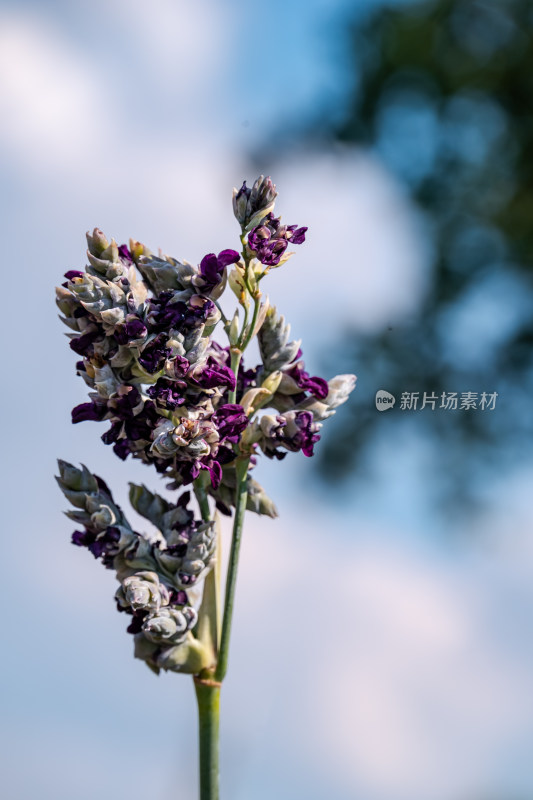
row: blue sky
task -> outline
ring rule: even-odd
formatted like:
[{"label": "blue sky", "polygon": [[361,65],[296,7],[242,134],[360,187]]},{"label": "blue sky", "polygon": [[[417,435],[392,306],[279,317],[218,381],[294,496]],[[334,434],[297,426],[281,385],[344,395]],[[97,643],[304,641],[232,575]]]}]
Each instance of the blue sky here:
[{"label": "blue sky", "polygon": [[[333,109],[342,95],[343,27],[336,14],[356,4],[319,2],[282,4],[134,2],[3,4],[0,8],[0,168],[5,189],[2,200],[6,346],[2,352],[4,437],[4,579],[11,602],[4,619],[2,748],[8,755],[3,786],[8,800],[165,797],[172,793],[194,798],[196,736],[192,687],[188,679],[171,675],[157,679],[131,656],[131,642],[113,605],[114,579],[68,542],[71,526],[59,513],[65,505],[52,480],[56,456],[85,463],[109,481],[124,504],[128,479],[157,484],[140,465],[120,464],[101,443],[96,425],[70,426],[70,408],[85,398],[53,306],[53,288],[65,270],[84,265],[84,232],[95,224],[122,241],[132,236],[190,261],[235,244],[237,233],[231,211],[231,187],[251,175],[247,154],[272,128],[311,112],[320,101]],[[227,797],[355,800],[465,800],[485,791],[523,799],[533,791],[529,752],[533,738],[533,691],[531,687],[531,523],[527,492],[531,476],[523,470],[508,478],[491,513],[476,519],[470,543],[444,543],[433,534],[443,527],[419,491],[428,474],[438,469],[419,440],[382,442],[375,455],[376,471],[363,500],[338,502],[309,488],[310,463],[301,457],[261,466],[262,476],[281,508],[278,522],[251,520],[244,546],[231,670],[224,694],[223,784]],[[272,166],[284,219],[310,226],[308,241],[287,267],[271,276],[268,292],[305,342],[307,364],[316,372],[348,322],[365,331],[409,313],[423,294],[429,259],[416,215],[385,168],[367,154],[343,149],[295,155]],[[339,231],[350,230],[350,249]]]}]

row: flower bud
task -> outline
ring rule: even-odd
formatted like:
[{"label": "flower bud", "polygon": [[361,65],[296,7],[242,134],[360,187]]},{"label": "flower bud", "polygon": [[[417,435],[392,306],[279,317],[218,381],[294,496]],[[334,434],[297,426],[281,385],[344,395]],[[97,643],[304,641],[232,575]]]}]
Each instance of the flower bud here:
[{"label": "flower bud", "polygon": [[130,237],[129,244],[129,249],[131,253],[132,257],[135,262],[139,260],[142,255],[149,256],[151,255],[151,253],[146,246],[139,242],[131,238]]},{"label": "flower bud", "polygon": [[279,386],[282,379],[282,372],[278,370],[273,372],[262,382],[261,387],[267,390],[270,394],[274,394],[277,390]]},{"label": "flower bud", "polygon": [[228,336],[231,347],[237,344],[239,337],[239,314],[237,308],[230,324],[228,331]]},{"label": "flower bud", "polygon": [[300,341],[289,341],[290,325],[286,324],[283,316],[278,316],[275,307],[270,306],[266,312],[263,324],[258,333],[258,342],[262,360],[267,374],[276,370],[282,370],[296,359],[300,348]]},{"label": "flower bud", "polygon": [[56,479],[61,489],[71,504],[78,508],[85,508],[87,494],[97,492],[98,490],[98,484],[95,478],[83,464],[81,470],[62,460],[58,460],[60,476]]},{"label": "flower bud", "polygon": [[331,380],[328,383],[329,392],[324,402],[332,409],[337,407],[344,403],[348,398],[349,394],[353,391],[356,383],[356,376],[352,374],[345,374],[336,376]]},{"label": "flower bud", "polygon": [[207,647],[199,641],[189,632],[183,642],[176,646],[158,648],[156,659],[156,664],[157,668],[175,672],[196,675],[204,669],[212,666],[213,656],[211,649]]},{"label": "flower bud", "polygon": [[186,261],[181,262],[171,258],[164,258],[148,255],[141,255],[137,263],[138,269],[149,287],[157,294],[165,291],[172,290],[184,292],[175,299],[185,301],[196,292],[192,283],[192,279],[197,273],[197,269]]},{"label": "flower bud", "polygon": [[143,623],[142,630],[146,638],[150,641],[156,644],[179,644],[184,640],[188,631],[193,628],[197,620],[197,612],[190,606],[185,606],[180,610],[176,608],[164,607],[148,615]]},{"label": "flower bud", "polygon": [[122,585],[117,591],[115,596],[120,606],[125,609],[130,608],[134,611],[158,611],[160,607],[168,605],[170,595],[168,589],[160,582],[157,573],[150,571],[141,571],[131,576],[127,577],[122,581]]},{"label": "flower bud", "polygon": [[102,368],[96,367],[94,369],[94,387],[102,398],[110,398],[118,392],[120,384],[109,364],[105,364]]},{"label": "flower bud", "polygon": [[251,192],[246,186],[246,182],[244,182],[242,186],[238,191],[235,187],[233,190],[233,209],[235,217],[241,226],[246,225],[248,198]]},{"label": "flower bud", "polygon": [[245,413],[249,416],[254,412],[260,408],[272,397],[272,393],[267,389],[260,387],[250,389],[244,394],[240,401]]},{"label": "flower bud", "polygon": [[259,514],[267,515],[272,518],[278,517],[278,511],[273,501],[269,498],[261,485],[252,478],[248,478],[247,509]]},{"label": "flower bud", "polygon": [[100,505],[96,511],[91,514],[90,521],[91,526],[96,530],[105,530],[116,522],[116,517],[111,508],[105,505]]},{"label": "flower bud", "polygon": [[88,245],[88,249],[91,254],[99,258],[103,252],[109,247],[109,243],[103,232],[96,227],[93,231],[92,235],[87,232],[86,236]]},{"label": "flower bud", "polygon": [[101,260],[111,261],[113,264],[119,260],[119,253],[118,246],[115,240],[113,238],[106,249],[104,249],[100,255]]},{"label": "flower bud", "polygon": [[253,184],[252,188],[248,188],[245,181],[239,190],[233,189],[233,208],[235,216],[244,231],[250,230],[254,227],[268,214],[274,209],[275,199],[277,196],[276,188],[269,177],[265,177],[261,174]]},{"label": "flower bud", "polygon": [[228,283],[231,289],[237,298],[237,299],[241,305],[247,305],[247,290],[245,285],[244,272],[244,268],[237,264],[228,274]]},{"label": "flower bud", "polygon": [[176,425],[170,420],[162,418],[160,422],[158,422],[154,431],[151,449],[156,454],[161,457],[167,457],[176,453],[178,446],[172,435]]}]

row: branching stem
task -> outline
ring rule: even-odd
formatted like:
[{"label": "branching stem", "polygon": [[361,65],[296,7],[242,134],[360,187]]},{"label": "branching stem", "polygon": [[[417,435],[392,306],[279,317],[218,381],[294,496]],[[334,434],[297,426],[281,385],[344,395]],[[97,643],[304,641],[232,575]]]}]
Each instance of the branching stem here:
[{"label": "branching stem", "polygon": [[249,458],[244,459],[238,459],[236,468],[237,472],[236,505],[230,554],[226,583],[224,609],[220,647],[217,664],[214,675],[216,681],[222,683],[227,671],[230,638],[237,576],[240,547],[247,500],[247,477],[249,462]]}]

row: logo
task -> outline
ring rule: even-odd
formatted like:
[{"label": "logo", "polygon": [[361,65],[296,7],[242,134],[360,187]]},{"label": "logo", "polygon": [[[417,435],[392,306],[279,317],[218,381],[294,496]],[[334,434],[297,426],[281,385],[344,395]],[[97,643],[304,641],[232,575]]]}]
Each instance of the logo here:
[{"label": "logo", "polygon": [[396,401],[395,396],[384,390],[378,390],[375,397],[376,408],[380,411],[384,411],[393,408]]}]

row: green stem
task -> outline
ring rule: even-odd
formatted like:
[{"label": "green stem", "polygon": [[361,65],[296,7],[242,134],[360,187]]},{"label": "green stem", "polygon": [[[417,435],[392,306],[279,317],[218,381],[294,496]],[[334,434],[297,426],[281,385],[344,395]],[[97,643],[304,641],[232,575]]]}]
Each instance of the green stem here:
[{"label": "green stem", "polygon": [[237,460],[236,467],[237,474],[236,503],[231,548],[226,582],[224,610],[220,646],[216,669],[214,676],[216,681],[222,683],[227,671],[230,637],[235,594],[240,546],[247,501],[247,477],[249,462],[249,458]]},{"label": "green stem", "polygon": [[243,342],[241,348],[243,352],[249,344],[253,336],[253,333],[259,312],[260,308],[260,295],[254,299],[254,310],[252,320],[249,327],[248,334]]},{"label": "green stem", "polygon": [[220,702],[220,685],[214,681],[195,677],[194,681],[198,706],[199,722],[200,779],[200,800],[219,800],[219,724]]},{"label": "green stem", "polygon": [[[237,479],[234,524],[226,583],[223,621],[216,667],[214,671],[209,669],[194,677],[199,719],[200,781],[200,800],[219,800],[219,736],[220,688],[227,671],[229,647],[241,539],[247,500],[247,478],[249,458],[237,458],[236,465]],[[203,519],[208,520],[210,516],[209,503],[205,487],[198,483],[194,488]],[[231,347],[231,369],[237,377],[244,347]],[[249,331],[253,331],[259,309],[259,298],[256,297],[252,322]],[[236,403],[236,389],[229,393],[229,403]],[[246,307],[245,312],[245,322],[241,336],[245,335],[248,312]],[[252,335],[247,335],[245,346],[249,343]],[[244,248],[244,233],[241,239]],[[246,270],[248,265],[245,257]]]},{"label": "green stem", "polygon": [[[235,348],[231,348],[231,363],[230,365],[236,379],[238,372],[242,356],[242,350]],[[235,389],[229,392],[228,402],[233,405],[236,401],[236,397],[237,387]]]},{"label": "green stem", "polygon": [[206,522],[210,520],[210,511],[208,499],[207,494],[204,487],[196,484],[194,488],[195,493],[199,506],[202,518]]},{"label": "green stem", "polygon": [[242,328],[238,343],[239,347],[241,346],[241,341],[247,328],[249,311],[249,301],[247,297],[243,306],[244,310],[244,316]]}]

